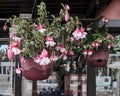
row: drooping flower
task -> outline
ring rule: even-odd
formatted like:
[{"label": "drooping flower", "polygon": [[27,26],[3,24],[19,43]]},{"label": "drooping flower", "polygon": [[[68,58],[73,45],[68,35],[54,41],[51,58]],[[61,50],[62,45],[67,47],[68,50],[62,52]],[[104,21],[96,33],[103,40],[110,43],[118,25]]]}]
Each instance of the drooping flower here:
[{"label": "drooping flower", "polygon": [[40,33],[43,33],[47,30],[45,29],[44,28],[44,24],[38,24],[40,25],[35,24],[34,25],[36,28]]},{"label": "drooping flower", "polygon": [[23,56],[21,56],[20,61],[21,63],[25,63],[26,60],[25,59]]},{"label": "drooping flower", "polygon": [[6,24],[3,26],[3,30],[5,30],[6,31],[8,27]]},{"label": "drooping flower", "polygon": [[43,57],[39,63],[41,65],[47,65],[51,63],[51,62],[50,58],[46,57]]},{"label": "drooping flower", "polygon": [[93,50],[83,50],[83,55],[86,56],[88,55],[89,56],[93,54]]},{"label": "drooping flower", "polygon": [[22,39],[22,38],[15,36],[14,36],[11,38],[15,41],[20,43]]},{"label": "drooping flower", "polygon": [[71,48],[69,51],[69,55],[72,56],[74,55],[74,52]]},{"label": "drooping flower", "polygon": [[65,16],[65,20],[67,23],[69,19],[69,15],[68,12],[66,12]]},{"label": "drooping flower", "polygon": [[67,55],[63,54],[62,56],[63,60],[66,60],[67,59]]},{"label": "drooping flower", "polygon": [[60,52],[66,54],[68,53],[67,49],[63,46],[65,45],[63,43],[60,48]]},{"label": "drooping flower", "polygon": [[11,48],[8,48],[7,55],[9,60],[12,60],[14,57],[14,53]]},{"label": "drooping flower", "polygon": [[46,42],[45,42],[48,48],[49,46],[52,47],[57,44],[55,43],[52,36],[47,36],[46,38]]},{"label": "drooping flower", "polygon": [[114,43],[110,44],[107,45],[108,49],[111,49],[109,48],[116,46],[113,44]]},{"label": "drooping flower", "polygon": [[70,9],[69,5],[66,5],[66,9],[69,10],[70,10]]},{"label": "drooping flower", "polygon": [[48,58],[48,53],[46,49],[43,49],[42,53],[36,57],[34,59],[35,62],[40,64],[41,65],[46,65],[51,63],[51,61],[49,57]]},{"label": "drooping flower", "polygon": [[93,42],[92,45],[93,48],[98,48],[100,46],[100,42]]},{"label": "drooping flower", "polygon": [[19,43],[17,42],[12,42],[12,45],[10,46],[17,47],[18,47]]},{"label": "drooping flower", "polygon": [[108,22],[108,18],[107,17],[103,17],[102,20],[104,22]]},{"label": "drooping flower", "polygon": [[85,55],[87,55],[87,50],[83,50],[83,55],[87,56]]},{"label": "drooping flower", "polygon": [[87,33],[85,31],[84,33],[84,28],[82,26],[80,29],[76,28],[76,29],[72,34],[75,39],[78,40],[86,37]]},{"label": "drooping flower", "polygon": [[16,72],[18,75],[21,74],[22,70],[22,68],[18,68],[20,67],[16,68]]},{"label": "drooping flower", "polygon": [[114,40],[114,37],[112,35],[108,34],[107,35],[107,39],[112,40]]},{"label": "drooping flower", "polygon": [[50,60],[53,61],[57,61],[58,59],[58,57],[54,54],[56,53],[52,53],[51,57],[50,55]]},{"label": "drooping flower", "polygon": [[56,48],[57,51],[60,51],[61,47],[61,45],[58,41]]},{"label": "drooping flower", "polygon": [[73,37],[69,37],[65,40],[68,42],[73,42],[74,40],[74,38]]},{"label": "drooping flower", "polygon": [[44,48],[40,56],[43,57],[48,57],[48,51],[45,49]]},{"label": "drooping flower", "polygon": [[14,52],[14,55],[17,55],[21,53],[21,50],[17,47],[12,47],[12,52]]},{"label": "drooping flower", "polygon": [[87,55],[89,56],[93,54],[93,50],[88,50]]}]

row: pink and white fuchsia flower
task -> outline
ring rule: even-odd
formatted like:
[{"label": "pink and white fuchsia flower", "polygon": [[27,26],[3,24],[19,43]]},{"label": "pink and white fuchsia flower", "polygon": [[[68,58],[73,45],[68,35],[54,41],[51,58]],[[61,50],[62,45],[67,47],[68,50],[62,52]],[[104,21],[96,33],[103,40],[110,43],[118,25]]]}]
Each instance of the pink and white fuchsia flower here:
[{"label": "pink and white fuchsia flower", "polygon": [[68,12],[66,12],[65,16],[65,20],[67,23],[69,19],[69,15]]},{"label": "pink and white fuchsia flower", "polygon": [[14,57],[15,56],[14,53],[11,48],[8,48],[7,55],[8,59],[11,61]]},{"label": "pink and white fuchsia flower", "polygon": [[92,45],[93,48],[98,48],[100,46],[100,42],[93,42]]},{"label": "pink and white fuchsia flower", "polygon": [[47,65],[51,63],[51,61],[49,57],[48,56],[48,51],[45,49],[43,49],[42,53],[36,57],[34,59],[35,62],[40,64],[41,65]]},{"label": "pink and white fuchsia flower", "polygon": [[85,56],[89,56],[93,54],[93,50],[83,50],[83,55]]},{"label": "pink and white fuchsia flower", "polygon": [[54,51],[50,57],[50,60],[53,61],[57,61],[58,59],[59,58],[55,55]]},{"label": "pink and white fuchsia flower", "polygon": [[102,19],[103,22],[108,22],[108,18],[104,17]]},{"label": "pink and white fuchsia flower", "polygon": [[56,48],[57,51],[60,51],[61,47],[61,45],[58,41]]},{"label": "pink and white fuchsia flower", "polygon": [[17,55],[21,53],[21,51],[18,47],[19,44],[16,42],[14,42],[9,46],[7,54],[9,60],[12,60],[13,59],[15,55]]},{"label": "pink and white fuchsia flower", "polygon": [[69,10],[70,10],[70,9],[69,5],[66,5],[66,9]]},{"label": "pink and white fuchsia flower", "polygon": [[76,29],[72,34],[75,39],[78,40],[85,38],[87,34],[87,33],[83,31],[85,30],[82,26],[80,29],[76,28]]},{"label": "pink and white fuchsia flower", "polygon": [[6,22],[4,26],[3,25],[3,30],[5,30],[6,31],[8,27],[6,24]]},{"label": "pink and white fuchsia flower", "polygon": [[74,55],[74,52],[71,48],[69,51],[69,55],[72,56]]},{"label": "pink and white fuchsia flower", "polygon": [[40,33],[43,33],[47,30],[45,29],[44,28],[44,24],[40,24],[38,25],[34,23],[35,24],[33,24]]},{"label": "pink and white fuchsia flower", "polygon": [[47,41],[45,42],[48,48],[49,46],[52,47],[57,44],[55,43],[52,36],[47,36],[45,40]]},{"label": "pink and white fuchsia flower", "polygon": [[17,75],[21,74],[21,73],[23,69],[18,67],[17,69],[16,67],[16,74],[19,74]]},{"label": "pink and white fuchsia flower", "polygon": [[9,37],[15,41],[16,42],[20,43],[22,40],[22,38],[16,36],[14,33],[11,33],[10,32]]}]

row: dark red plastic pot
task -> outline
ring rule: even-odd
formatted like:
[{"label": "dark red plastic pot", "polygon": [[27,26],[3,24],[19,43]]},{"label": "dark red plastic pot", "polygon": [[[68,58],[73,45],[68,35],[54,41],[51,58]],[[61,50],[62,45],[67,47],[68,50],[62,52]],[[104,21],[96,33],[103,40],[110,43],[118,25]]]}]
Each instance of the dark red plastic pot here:
[{"label": "dark red plastic pot", "polygon": [[93,67],[105,67],[107,64],[109,55],[109,51],[103,50],[99,50],[95,52],[93,54],[87,58],[89,64]]},{"label": "dark red plastic pot", "polygon": [[50,76],[52,69],[52,64],[44,65],[42,65],[42,66],[34,62],[33,59],[25,59],[25,60],[24,64],[23,62],[21,62],[21,66],[23,70],[22,73],[25,78],[29,80],[41,80],[48,79],[49,75]]}]

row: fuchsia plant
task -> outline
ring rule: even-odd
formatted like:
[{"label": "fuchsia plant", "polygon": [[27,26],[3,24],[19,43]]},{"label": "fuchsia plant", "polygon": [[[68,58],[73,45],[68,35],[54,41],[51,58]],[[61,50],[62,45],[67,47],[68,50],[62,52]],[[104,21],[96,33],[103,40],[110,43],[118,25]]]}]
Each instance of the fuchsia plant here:
[{"label": "fuchsia plant", "polygon": [[[52,21],[49,21],[49,19],[47,16],[48,14],[46,10],[46,6],[44,2],[41,2],[38,6],[38,14],[37,12],[38,17],[34,22],[31,20],[27,20],[14,16],[15,17],[9,19],[8,21],[11,25],[9,29],[10,35],[10,40],[11,38],[10,45],[8,51],[8,57],[11,61],[13,59],[15,55],[20,54],[24,57],[22,57],[22,62],[24,62],[24,58],[33,58],[34,62],[38,63],[41,65],[46,65],[52,62],[54,62],[60,59],[63,60],[68,60],[68,59],[76,56],[77,55],[81,56],[81,55],[88,56],[92,55],[93,52],[100,49],[105,49],[110,50],[110,48],[114,46],[114,37],[110,34],[108,33],[107,24],[108,20],[107,18],[97,19],[96,21],[90,22],[89,27],[83,26],[78,17],[74,17],[70,16],[69,12],[70,8],[68,5],[62,5],[63,8],[60,11],[59,16],[56,17],[52,15]],[[6,30],[6,25],[5,23],[4,29]],[[19,74],[19,69],[18,72]]]}]

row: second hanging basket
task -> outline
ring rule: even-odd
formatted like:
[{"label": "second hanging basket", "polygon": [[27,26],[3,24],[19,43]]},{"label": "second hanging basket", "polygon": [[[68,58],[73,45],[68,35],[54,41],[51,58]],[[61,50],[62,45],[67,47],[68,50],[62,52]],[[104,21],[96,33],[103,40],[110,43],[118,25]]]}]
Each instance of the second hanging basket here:
[{"label": "second hanging basket", "polygon": [[50,76],[52,69],[52,64],[44,65],[40,65],[36,63],[35,63],[33,59],[29,58],[30,59],[25,59],[24,64],[22,61],[21,63],[22,73],[25,78],[29,80],[41,80],[48,79],[49,75]]},{"label": "second hanging basket", "polygon": [[109,51],[107,50],[99,50],[95,52],[93,54],[87,58],[89,64],[93,67],[105,67],[107,64],[109,55]]}]

